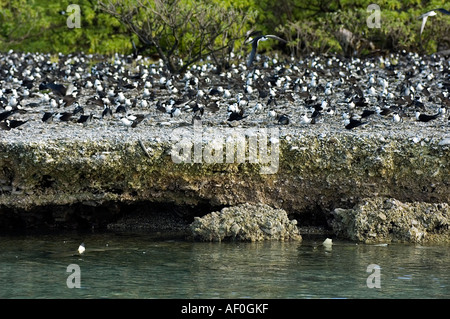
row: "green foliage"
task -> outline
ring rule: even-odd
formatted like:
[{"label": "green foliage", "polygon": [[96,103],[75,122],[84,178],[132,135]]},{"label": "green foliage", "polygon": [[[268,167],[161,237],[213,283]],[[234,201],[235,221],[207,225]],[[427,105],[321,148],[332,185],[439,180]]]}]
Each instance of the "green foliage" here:
[{"label": "green foliage", "polygon": [[[380,8],[381,23],[380,28],[369,28],[366,23],[367,19],[373,12],[366,9],[373,1],[369,0],[363,1],[352,0],[344,1],[333,1],[311,0],[302,1],[288,0],[282,1],[293,3],[294,10],[292,14],[295,18],[291,20],[283,21],[277,27],[277,31],[285,38],[290,40],[289,46],[295,54],[307,53],[311,51],[322,52],[342,52],[348,54],[360,53],[375,50],[404,50],[418,51],[424,53],[430,53],[450,48],[449,32],[450,28],[450,20],[448,16],[437,15],[429,18],[423,35],[420,36],[421,19],[417,19],[421,14],[429,10],[447,6],[444,1],[431,1],[427,4],[423,4],[421,0],[409,0],[405,1],[391,0],[377,1]],[[342,40],[342,30],[348,31],[352,36],[350,44]],[[440,49],[436,44],[439,38]]]},{"label": "green foliage", "polygon": [[[228,29],[220,30],[209,46],[223,47],[232,34],[233,42],[228,44],[244,55],[250,50],[250,46],[244,44],[245,32],[257,30],[267,34],[276,34],[288,40],[288,45],[283,46],[276,41],[260,42],[259,52],[285,47],[285,53],[304,54],[314,51],[318,53],[335,52],[350,54],[369,52],[373,50],[410,50],[425,53],[431,53],[450,48],[450,17],[439,14],[429,18],[421,37],[420,32],[421,20],[416,18],[428,10],[442,7],[450,10],[447,0],[408,0],[404,1],[396,0],[330,0],[208,0],[119,0],[117,9],[120,14],[130,7],[136,8],[134,19],[143,22],[149,17],[154,17],[158,3],[177,3],[176,14],[172,16],[165,14],[170,20],[168,24],[161,24],[154,29],[160,37],[160,44],[166,52],[171,50],[176,42],[176,49],[173,56],[184,59],[196,51],[206,52],[198,41],[203,29],[212,26],[203,24],[195,15],[188,15],[191,10],[204,8],[208,10],[206,20],[213,21],[218,26],[217,19],[224,19],[220,25],[228,25]],[[132,52],[131,39],[140,47],[147,46],[146,54],[161,54],[142,41],[143,39],[119,19],[101,9],[98,0],[0,0],[0,47],[2,51],[14,50],[31,52],[68,53],[78,51],[104,54],[123,53],[128,54]],[[369,28],[365,22],[371,13],[367,11],[367,6],[375,2],[381,8],[381,28]],[[81,7],[81,28],[68,28],[67,23],[70,14],[67,10],[67,6],[73,3]],[[225,20],[224,10],[237,10],[244,17],[239,24],[232,24]],[[179,24],[186,22],[186,27],[182,33],[177,33],[166,26],[175,23]],[[353,36],[351,45],[342,39],[342,30],[350,32]]]},{"label": "green foliage", "polygon": [[210,56],[220,65],[224,63],[227,54],[236,46],[236,42],[244,38],[246,23],[252,19],[252,12],[245,12],[230,5],[223,6],[218,3],[214,3],[208,0],[183,0],[125,1],[110,0],[100,2],[102,9],[116,18],[132,33],[136,35],[140,42],[140,46],[150,53],[158,54],[170,72],[182,72],[193,63]]},{"label": "green foliage", "polygon": [[7,51],[11,49],[15,50],[35,52],[35,51],[68,53],[76,51],[84,51],[90,53],[111,53],[118,52],[125,53],[131,49],[130,36],[122,25],[115,19],[99,10],[96,1],[80,0],[76,2],[80,7],[80,14],[81,28],[68,28],[67,21],[72,12],[66,12],[68,5],[75,1],[19,0],[0,0],[0,41],[2,50]]}]

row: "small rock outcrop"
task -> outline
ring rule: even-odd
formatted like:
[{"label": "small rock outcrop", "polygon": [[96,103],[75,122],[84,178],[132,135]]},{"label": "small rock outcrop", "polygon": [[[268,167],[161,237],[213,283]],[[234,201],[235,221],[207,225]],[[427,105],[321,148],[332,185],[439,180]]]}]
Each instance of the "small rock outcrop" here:
[{"label": "small rock outcrop", "polygon": [[406,203],[390,198],[377,197],[377,198],[364,199],[352,209],[344,209],[338,208],[333,211],[334,219],[330,222],[336,235],[353,240],[367,243],[380,242],[409,242],[413,243],[434,242],[447,242],[450,238],[450,206],[446,203],[426,203],[418,202]]},{"label": "small rock outcrop", "polygon": [[216,241],[229,240],[246,241],[281,240],[301,240],[302,238],[296,225],[297,220],[289,220],[286,212],[282,209],[275,209],[267,205],[261,204],[254,205],[248,204],[243,204],[236,206],[223,208],[220,212],[213,212],[202,217],[196,217],[194,221],[191,225],[192,236],[196,239],[207,241]]}]

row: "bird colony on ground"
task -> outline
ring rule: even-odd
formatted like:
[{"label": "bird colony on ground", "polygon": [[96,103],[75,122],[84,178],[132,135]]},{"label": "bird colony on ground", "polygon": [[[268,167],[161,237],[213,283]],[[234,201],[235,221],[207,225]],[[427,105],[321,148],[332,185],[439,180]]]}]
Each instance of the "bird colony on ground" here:
[{"label": "bird colony on ground", "polygon": [[211,126],[269,127],[274,126],[299,128],[325,126],[331,128],[355,131],[417,125],[447,129],[449,125],[450,91],[450,59],[439,55],[422,56],[415,53],[402,52],[349,58],[337,55],[311,55],[298,58],[256,54],[251,66],[247,67],[246,57],[236,57],[228,69],[219,70],[210,58],[199,62],[183,74],[170,74],[161,61],[153,61],[148,58],[118,55],[108,58],[78,53],[53,57],[48,54],[10,52],[0,55],[0,131],[2,135],[32,130],[33,134],[63,126],[72,126],[74,130],[87,130],[91,127],[102,126],[109,130],[124,130],[145,129],[154,126],[177,127],[181,125],[191,125],[195,119],[202,121],[202,125]]}]

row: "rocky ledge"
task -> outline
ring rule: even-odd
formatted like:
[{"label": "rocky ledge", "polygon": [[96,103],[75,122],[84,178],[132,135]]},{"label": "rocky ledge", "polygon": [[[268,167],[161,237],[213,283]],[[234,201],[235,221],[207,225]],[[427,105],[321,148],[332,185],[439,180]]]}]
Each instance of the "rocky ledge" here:
[{"label": "rocky ledge", "polygon": [[[0,145],[0,180],[1,184],[0,207],[2,227],[9,227],[12,221],[20,225],[38,227],[46,226],[57,227],[71,222],[74,226],[94,224],[101,227],[113,222],[131,210],[133,203],[140,203],[140,211],[151,211],[152,206],[163,204],[191,208],[178,214],[188,220],[211,213],[215,207],[234,206],[245,203],[257,204],[261,203],[287,211],[289,218],[297,220],[299,228],[312,225],[332,228],[336,235],[358,241],[385,240],[425,241],[429,239],[447,241],[449,231],[448,220],[450,147],[443,136],[432,131],[422,132],[419,138],[417,132],[348,132],[342,131],[330,132],[317,125],[317,129],[278,128],[278,137],[270,142],[279,145],[276,172],[261,173],[261,169],[269,165],[259,163],[178,163],[174,161],[168,128],[156,128],[144,134],[138,134],[134,131],[96,129],[98,134],[89,135],[90,139],[72,133],[72,138],[60,139],[30,137],[19,142],[1,137]],[[346,211],[368,198],[377,201],[381,198],[394,198],[403,204],[396,204],[395,214],[383,204],[374,204],[368,218],[358,210]],[[404,229],[397,233],[397,226],[405,221],[408,226],[405,231],[418,231],[407,236]],[[430,222],[430,216],[442,216],[442,220]],[[205,135],[203,150],[211,145]],[[63,134],[69,127],[61,127],[57,134]],[[427,218],[417,216],[418,212],[426,214]],[[431,226],[440,231],[430,231]]]}]

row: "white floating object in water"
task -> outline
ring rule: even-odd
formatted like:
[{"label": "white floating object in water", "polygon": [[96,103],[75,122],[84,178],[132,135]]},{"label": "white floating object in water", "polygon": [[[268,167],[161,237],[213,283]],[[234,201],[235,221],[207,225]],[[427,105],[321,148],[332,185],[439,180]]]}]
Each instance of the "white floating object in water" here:
[{"label": "white floating object in water", "polygon": [[78,253],[81,254],[83,254],[85,250],[85,246],[84,243],[81,243],[78,249]]},{"label": "white floating object in water", "polygon": [[331,247],[332,245],[332,239],[328,238],[326,238],[322,244],[327,247]]}]

